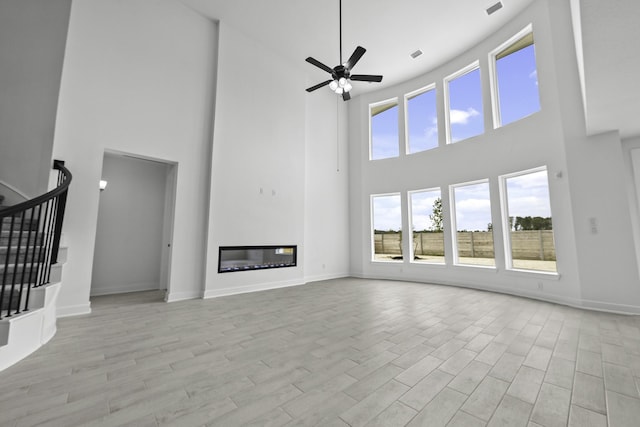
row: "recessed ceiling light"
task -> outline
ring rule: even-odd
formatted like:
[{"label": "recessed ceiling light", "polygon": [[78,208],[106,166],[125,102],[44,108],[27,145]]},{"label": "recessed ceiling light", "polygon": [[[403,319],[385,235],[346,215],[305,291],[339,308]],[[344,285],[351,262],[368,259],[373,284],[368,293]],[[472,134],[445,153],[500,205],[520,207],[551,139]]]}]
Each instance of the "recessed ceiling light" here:
[{"label": "recessed ceiling light", "polygon": [[489,15],[493,14],[494,13],[503,7],[502,3],[500,1],[498,2],[486,9],[486,13]]},{"label": "recessed ceiling light", "polygon": [[415,59],[424,53],[419,49],[410,54],[410,56],[414,59]]}]

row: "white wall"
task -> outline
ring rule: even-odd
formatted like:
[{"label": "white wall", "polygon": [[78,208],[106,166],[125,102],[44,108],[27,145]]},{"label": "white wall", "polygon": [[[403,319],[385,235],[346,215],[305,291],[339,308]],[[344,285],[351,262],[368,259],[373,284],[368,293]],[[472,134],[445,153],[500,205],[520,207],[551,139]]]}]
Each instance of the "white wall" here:
[{"label": "white wall", "polygon": [[191,298],[201,295],[203,279],[211,135],[211,124],[217,42],[216,25],[179,3],[171,0],[133,0],[122,2],[103,0],[77,0],[72,6],[53,153],[56,158],[63,159],[74,175],[68,198],[67,212],[63,230],[69,249],[58,309],[60,315],[88,313],[99,196],[98,186],[104,150],[109,149],[177,163],[176,205],[169,299]]},{"label": "white wall", "polygon": [[[306,184],[305,197],[305,257],[304,272],[306,282],[345,276],[349,275],[349,237],[348,160],[347,105],[340,97],[328,90],[314,92],[306,96],[306,154],[305,177]],[[310,81],[308,87],[318,82]]]},{"label": "white wall", "polygon": [[625,160],[625,165],[626,185],[629,204],[632,227],[632,234],[635,246],[636,264],[640,272],[640,135],[628,138],[622,141],[623,151],[623,157]]},{"label": "white wall", "polygon": [[100,195],[91,285],[91,295],[97,295],[159,289],[163,243],[163,235],[166,179],[169,166],[160,163],[105,153],[102,169],[102,178],[108,182],[108,187]]},{"label": "white wall", "polygon": [[21,202],[20,193],[34,197],[46,192],[51,166],[51,156],[58,98],[71,1],[67,0],[3,0],[0,4],[0,87],[0,181],[18,190],[18,198],[11,192],[2,194],[8,197],[4,204]]},{"label": "white wall", "polygon": [[[303,76],[304,61],[292,62],[233,27],[221,22],[215,123],[214,127],[206,287],[205,296],[209,297],[304,283],[309,280],[347,275],[346,246],[346,190],[345,171],[336,172],[336,151],[335,102],[332,97],[309,99],[321,94],[307,94],[303,89],[308,86]],[[257,245],[281,245],[298,245],[297,267],[289,268],[218,274],[218,246]],[[326,239],[326,228],[334,229],[341,240]],[[308,265],[311,271],[310,276],[305,272]],[[343,140],[342,155],[346,152]],[[288,70],[284,79],[282,70]]]},{"label": "white wall", "polygon": [[[569,2],[536,1],[519,17],[472,49],[429,73],[403,84],[359,97],[350,105],[351,229],[351,270],[357,276],[399,279],[459,285],[523,295],[574,305],[610,310],[640,313],[640,295],[628,202],[620,140],[611,134],[590,138],[586,137]],[[435,187],[442,188],[446,216],[449,185],[483,178],[490,179],[492,210],[497,269],[485,269],[451,265],[453,247],[448,243],[445,248],[448,259],[447,266],[416,265],[407,261],[392,264],[371,262],[371,232],[369,198],[371,194],[398,192],[403,194],[404,233],[409,234],[406,207],[407,191]],[[372,162],[368,161],[368,104],[396,96],[402,101],[404,94],[434,82],[437,86],[439,117],[443,118],[443,78],[478,59],[481,67],[485,118],[485,133],[475,138],[414,155]],[[532,168],[546,165],[548,173],[559,275],[554,276],[505,270],[498,179],[500,175]],[[530,23],[533,23],[542,111],[518,122],[494,130],[490,118],[491,107],[488,74],[488,53]],[[589,235],[588,218],[595,216],[602,227],[597,235]],[[439,120],[440,134],[444,133],[444,120]],[[402,142],[404,129],[400,125]]]}]

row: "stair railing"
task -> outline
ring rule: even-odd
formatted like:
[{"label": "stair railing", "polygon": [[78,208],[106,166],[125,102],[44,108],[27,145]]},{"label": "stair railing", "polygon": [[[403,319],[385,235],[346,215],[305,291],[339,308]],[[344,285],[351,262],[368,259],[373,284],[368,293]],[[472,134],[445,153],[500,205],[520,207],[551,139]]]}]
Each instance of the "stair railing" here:
[{"label": "stair railing", "polygon": [[6,250],[0,253],[0,319],[28,311],[30,291],[32,287],[38,287],[50,283],[51,267],[57,263],[60,240],[68,189],[73,176],[64,165],[64,161],[54,160],[52,168],[58,171],[56,188],[42,195],[14,206],[7,207],[0,210],[0,250],[6,246]]}]

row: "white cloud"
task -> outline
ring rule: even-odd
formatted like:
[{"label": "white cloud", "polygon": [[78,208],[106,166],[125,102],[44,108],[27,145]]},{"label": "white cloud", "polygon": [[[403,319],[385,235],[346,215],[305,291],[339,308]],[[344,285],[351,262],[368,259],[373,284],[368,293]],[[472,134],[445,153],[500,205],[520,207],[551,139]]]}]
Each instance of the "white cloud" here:
[{"label": "white cloud", "polygon": [[478,111],[471,107],[466,110],[458,110],[454,109],[450,110],[449,120],[451,124],[460,124],[464,125],[468,123],[470,118],[480,115]]},{"label": "white cloud", "polygon": [[538,86],[537,69],[531,72],[528,77],[534,80],[536,86]]},{"label": "white cloud", "polygon": [[440,195],[440,191],[426,191],[424,192],[420,192],[412,193],[411,198],[412,222],[412,228],[415,230],[427,230],[432,228],[432,222],[428,215],[433,215],[433,206],[434,202]]},{"label": "white cloud", "polygon": [[378,230],[401,230],[402,226],[401,205],[400,206],[401,200],[399,195],[391,195],[387,196],[376,196],[373,200],[373,216],[374,228]]}]

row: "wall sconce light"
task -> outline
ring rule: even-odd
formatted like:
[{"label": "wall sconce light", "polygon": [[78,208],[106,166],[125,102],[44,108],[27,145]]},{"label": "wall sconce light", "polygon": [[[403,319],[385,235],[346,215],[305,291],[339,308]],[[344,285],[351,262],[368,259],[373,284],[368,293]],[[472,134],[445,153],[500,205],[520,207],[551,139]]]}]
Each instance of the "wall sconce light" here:
[{"label": "wall sconce light", "polygon": [[100,180],[99,186],[100,190],[100,191],[104,191],[106,189],[108,182],[105,180]]}]

